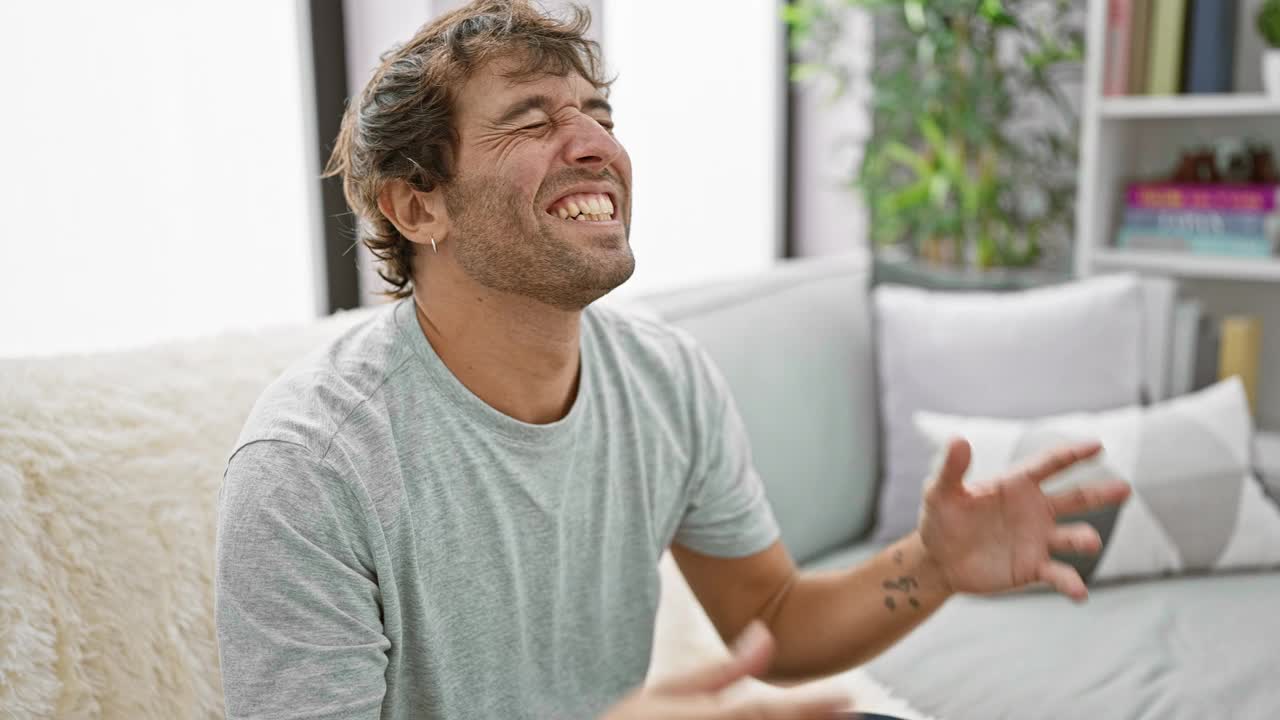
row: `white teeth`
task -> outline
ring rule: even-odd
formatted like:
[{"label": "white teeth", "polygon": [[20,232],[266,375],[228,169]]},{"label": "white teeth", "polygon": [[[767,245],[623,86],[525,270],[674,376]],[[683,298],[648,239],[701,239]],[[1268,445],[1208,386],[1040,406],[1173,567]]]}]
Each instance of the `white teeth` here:
[{"label": "white teeth", "polygon": [[552,214],[564,219],[574,219],[582,221],[608,221],[612,219],[615,209],[611,200],[606,194],[594,194],[592,195],[577,195],[571,200],[565,200]]}]

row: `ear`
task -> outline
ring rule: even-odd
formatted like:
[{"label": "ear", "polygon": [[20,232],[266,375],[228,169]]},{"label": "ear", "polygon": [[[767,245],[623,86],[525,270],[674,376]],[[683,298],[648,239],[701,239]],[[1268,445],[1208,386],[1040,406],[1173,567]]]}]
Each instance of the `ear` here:
[{"label": "ear", "polygon": [[381,211],[403,236],[411,241],[428,247],[433,237],[438,244],[447,238],[449,223],[442,190],[438,186],[427,192],[415,189],[403,180],[393,180],[384,187],[378,198],[378,206]]}]

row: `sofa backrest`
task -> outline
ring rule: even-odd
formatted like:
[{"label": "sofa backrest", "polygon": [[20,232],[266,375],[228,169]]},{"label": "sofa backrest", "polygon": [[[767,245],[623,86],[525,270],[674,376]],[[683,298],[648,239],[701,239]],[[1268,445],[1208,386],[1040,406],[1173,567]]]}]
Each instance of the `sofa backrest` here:
[{"label": "sofa backrest", "polygon": [[871,526],[878,465],[878,424],[869,299],[870,262],[865,252],[846,256],[787,261],[757,276],[709,286],[646,297],[640,303],[670,323],[689,331],[712,357],[728,381],[749,434],[755,462],[782,530],[783,540],[800,563],[861,537]]}]

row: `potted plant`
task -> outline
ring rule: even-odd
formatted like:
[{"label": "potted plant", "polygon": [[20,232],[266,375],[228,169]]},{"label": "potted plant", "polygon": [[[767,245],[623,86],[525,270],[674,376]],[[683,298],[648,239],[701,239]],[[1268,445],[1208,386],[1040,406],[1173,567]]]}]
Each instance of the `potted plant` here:
[{"label": "potted plant", "polygon": [[870,215],[869,232],[877,249],[893,248],[920,263],[948,264],[974,271],[1035,266],[1042,260],[1047,243],[1067,248],[1073,235],[1077,110],[1060,85],[1064,73],[1079,73],[1083,52],[1083,4],[1060,0],[798,0],[784,10],[797,60],[791,71],[794,79],[823,74],[834,76],[838,93],[850,83],[852,70],[833,59],[848,6],[875,12],[875,63],[871,72],[873,129],[853,185],[863,194]]},{"label": "potted plant", "polygon": [[1269,47],[1263,54],[1263,67],[1262,72],[1265,86],[1269,95],[1280,98],[1280,0],[1265,0],[1260,7],[1256,22],[1259,33]]}]

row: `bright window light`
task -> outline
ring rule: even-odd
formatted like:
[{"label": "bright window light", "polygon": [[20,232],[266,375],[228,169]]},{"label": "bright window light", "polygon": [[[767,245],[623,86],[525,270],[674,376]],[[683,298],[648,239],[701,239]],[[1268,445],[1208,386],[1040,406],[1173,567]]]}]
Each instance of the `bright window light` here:
[{"label": "bright window light", "polygon": [[[602,45],[610,70],[619,75],[610,99],[619,137],[632,157],[634,181],[631,241],[637,262],[635,275],[610,297],[622,298],[742,275],[771,266],[780,254],[782,181],[783,59],[781,20],[776,0],[745,0],[733,3],[662,0],[604,0]],[[696,39],[681,31],[696,27]]]},{"label": "bright window light", "polygon": [[109,350],[236,329],[302,321],[316,316],[321,308],[318,226],[309,52],[304,2],[129,0],[60,0],[0,3],[0,91],[5,99],[0,122],[5,150],[0,187],[0,356]]}]

